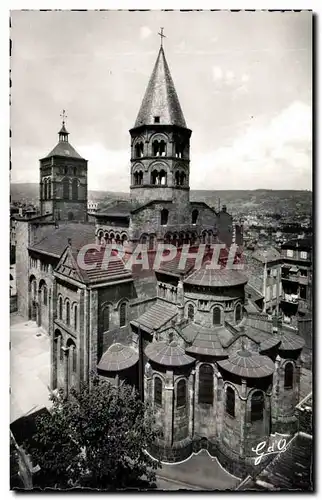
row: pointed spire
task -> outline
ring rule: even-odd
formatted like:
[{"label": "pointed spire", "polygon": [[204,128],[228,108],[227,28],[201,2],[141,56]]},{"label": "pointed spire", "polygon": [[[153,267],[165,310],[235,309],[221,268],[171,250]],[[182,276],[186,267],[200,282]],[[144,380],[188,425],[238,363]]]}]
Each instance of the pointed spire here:
[{"label": "pointed spire", "polygon": [[[167,63],[162,45],[161,45],[155,65],[146,90],[135,124],[135,127],[158,124],[163,125],[175,125],[186,128],[186,124],[172,78],[169,67]],[[161,41],[164,36],[162,33]]]}]

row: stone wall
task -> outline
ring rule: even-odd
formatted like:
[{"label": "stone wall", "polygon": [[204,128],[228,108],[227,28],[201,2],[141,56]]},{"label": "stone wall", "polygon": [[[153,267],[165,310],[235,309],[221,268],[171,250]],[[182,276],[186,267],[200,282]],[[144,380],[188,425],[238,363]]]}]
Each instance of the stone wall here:
[{"label": "stone wall", "polygon": [[16,239],[17,243],[16,248],[16,275],[17,297],[17,305],[18,311],[26,320],[29,316],[28,281],[28,274],[29,258],[28,254],[29,236],[29,223],[26,221],[17,221],[16,226]]}]

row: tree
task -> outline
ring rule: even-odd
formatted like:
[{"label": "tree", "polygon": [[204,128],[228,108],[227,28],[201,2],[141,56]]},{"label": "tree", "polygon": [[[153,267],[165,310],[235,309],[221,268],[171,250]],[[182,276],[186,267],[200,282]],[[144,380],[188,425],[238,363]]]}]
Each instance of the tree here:
[{"label": "tree", "polygon": [[47,487],[65,488],[72,487],[87,487],[114,490],[138,486],[144,480],[145,487],[155,481],[155,471],[161,464],[154,460],[145,452],[157,437],[151,409],[139,399],[137,393],[128,385],[113,386],[107,382],[94,379],[91,386],[83,385],[79,391],[72,389],[68,399],[64,399],[62,393],[52,396],[53,405],[50,414],[40,418],[36,423],[38,429],[31,445],[26,442],[25,447],[31,457],[34,465],[39,464],[42,476],[45,480]]}]

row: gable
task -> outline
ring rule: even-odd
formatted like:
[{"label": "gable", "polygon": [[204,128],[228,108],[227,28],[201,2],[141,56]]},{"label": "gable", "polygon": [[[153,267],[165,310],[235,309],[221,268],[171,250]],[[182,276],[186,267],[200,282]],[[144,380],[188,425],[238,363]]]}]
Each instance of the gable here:
[{"label": "gable", "polygon": [[227,349],[229,354],[229,355],[234,354],[243,349],[250,350],[248,351],[255,352],[259,352],[259,344],[254,341],[249,337],[246,335],[240,335],[231,343]]},{"label": "gable", "polygon": [[56,272],[65,277],[73,279],[77,281],[83,282],[83,279],[77,267],[77,264],[72,254],[71,248],[68,246],[64,252],[54,272]]}]

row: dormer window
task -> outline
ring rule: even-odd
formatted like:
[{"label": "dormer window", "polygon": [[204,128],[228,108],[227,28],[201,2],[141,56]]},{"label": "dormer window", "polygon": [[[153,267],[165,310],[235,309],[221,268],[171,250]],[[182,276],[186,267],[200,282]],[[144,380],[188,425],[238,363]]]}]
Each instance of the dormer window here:
[{"label": "dormer window", "polygon": [[160,123],[160,116],[154,116],[154,123]]}]

